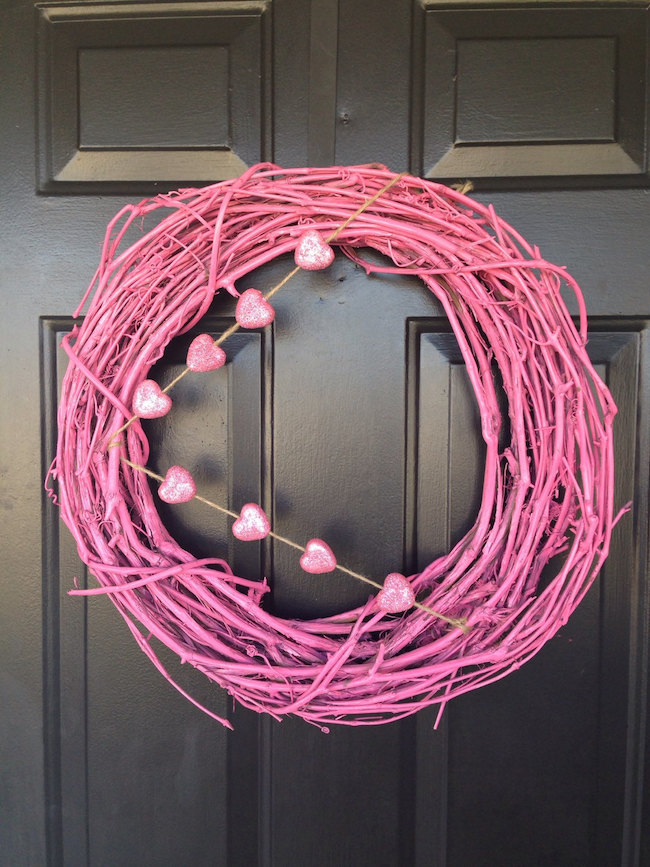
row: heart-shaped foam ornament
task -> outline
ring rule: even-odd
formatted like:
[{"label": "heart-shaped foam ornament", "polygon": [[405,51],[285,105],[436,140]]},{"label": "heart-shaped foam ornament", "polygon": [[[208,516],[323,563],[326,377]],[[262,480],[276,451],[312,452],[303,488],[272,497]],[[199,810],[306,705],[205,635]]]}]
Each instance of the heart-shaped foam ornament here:
[{"label": "heart-shaped foam ornament", "polygon": [[397,613],[407,610],[412,607],[415,600],[415,595],[411,586],[405,576],[399,573],[389,573],[384,580],[383,589],[377,594],[377,602],[380,608],[390,613]]},{"label": "heart-shaped foam ornament", "polygon": [[306,270],[321,270],[327,268],[333,261],[335,257],[334,249],[324,240],[318,231],[314,230],[309,230],[301,236],[295,249],[294,258],[296,265]]},{"label": "heart-shaped foam ornament", "polygon": [[169,410],[172,404],[171,398],[166,394],[162,392],[160,386],[154,380],[143,380],[135,389],[132,406],[132,410],[135,416],[142,418],[156,418],[164,416]]},{"label": "heart-shaped foam ornament", "polygon": [[186,502],[192,499],[196,493],[196,486],[193,478],[189,471],[182,467],[176,465],[169,468],[163,481],[159,487],[158,494],[163,501],[173,504]]},{"label": "heart-shaped foam ornament", "polygon": [[237,323],[244,328],[259,328],[264,327],[272,322],[275,315],[275,311],[272,305],[267,301],[259,290],[251,288],[244,291],[237,301],[235,316]]},{"label": "heart-shaped foam ornament", "polygon": [[300,559],[300,566],[307,572],[314,574],[321,574],[329,572],[335,569],[337,565],[336,559],[330,547],[322,539],[312,539],[307,543],[305,552]]},{"label": "heart-shaped foam ornament", "polygon": [[254,503],[248,503],[242,507],[239,518],[234,523],[232,527],[233,536],[243,541],[247,541],[260,540],[266,537],[270,531],[270,523],[265,513],[260,506]]},{"label": "heart-shaped foam ornament", "polygon": [[190,370],[198,372],[204,372],[214,370],[223,366],[226,361],[226,355],[224,351],[220,346],[216,346],[212,337],[208,334],[200,334],[192,341],[188,350],[186,361],[187,366]]}]

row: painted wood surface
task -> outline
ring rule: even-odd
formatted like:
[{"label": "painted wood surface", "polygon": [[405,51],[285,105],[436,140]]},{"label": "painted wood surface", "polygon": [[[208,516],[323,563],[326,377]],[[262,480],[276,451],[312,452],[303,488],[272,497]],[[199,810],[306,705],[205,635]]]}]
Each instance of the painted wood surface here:
[{"label": "painted wood surface", "polygon": [[[0,827],[1,865],[207,865],[292,867],[644,865],[650,863],[648,801],[643,792],[648,648],[648,466],[650,462],[650,318],[646,4],[446,4],[400,0],[239,0],[228,2],[17,3],[1,0],[0,55],[2,88],[0,281],[2,369],[2,605],[0,609],[2,820]],[[274,722],[239,708],[198,673],[164,657],[181,683],[236,727],[228,734],[177,695],[145,659],[107,599],[70,599],[72,581],[89,582],[68,533],[41,489],[53,453],[58,389],[66,364],[58,345],[96,265],[105,224],[125,201],[174,187],[231,177],[261,158],[289,165],[371,162],[450,181],[475,179],[476,194],[582,283],[590,313],[590,352],[617,399],[617,502],[634,506],[615,531],[611,559],[581,608],[539,656],[507,679],[451,703],[437,732],[432,711],[390,726],[321,732],[299,721]],[[262,499],[286,536],[325,536],[350,568],[378,575],[428,562],[468,529],[480,494],[482,453],[477,411],[457,346],[445,319],[424,288],[407,276],[369,278],[341,256],[327,272],[299,275],[277,298],[274,328],[233,337],[229,368],[179,386],[173,419],[149,425],[154,470],[185,460],[200,468],[196,480],[207,496],[233,503]],[[363,601],[366,592],[343,576],[306,576],[285,550],[233,542],[220,518],[192,504],[162,512],[172,532],[194,553],[225,550],[243,570],[271,575],[275,613],[312,617]],[[173,377],[192,334],[176,340],[154,372],[161,382]],[[201,329],[218,335],[233,320],[232,302],[217,300]],[[267,289],[290,268],[280,259],[250,277],[250,285]]]}]

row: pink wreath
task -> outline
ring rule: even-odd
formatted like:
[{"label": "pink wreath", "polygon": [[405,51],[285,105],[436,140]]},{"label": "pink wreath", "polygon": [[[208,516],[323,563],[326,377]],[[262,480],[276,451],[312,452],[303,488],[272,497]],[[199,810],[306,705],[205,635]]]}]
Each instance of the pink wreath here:
[{"label": "pink wreath", "polygon": [[[550,264],[494,212],[454,190],[416,177],[394,175],[382,166],[284,169],[261,163],[238,178],[201,189],[181,190],[125,207],[108,226],[97,272],[76,315],[95,289],[84,320],[63,343],[71,362],[63,383],[58,422],[58,450],[51,474],[57,479],[62,518],[74,536],[81,557],[101,586],[77,593],[108,593],[141,647],[170,681],[151,644],[154,636],[249,708],[281,718],[292,713],[326,729],[326,724],[379,724],[406,716],[499,679],[532,657],[561,628],[588,590],[607,555],[614,522],[612,428],[616,407],[586,354],[586,314],[580,289],[563,268]],[[283,619],[264,610],[265,578],[235,575],[222,557],[197,559],[179,546],[161,522],[145,471],[150,446],[133,409],[135,394],[171,339],[198,325],[220,288],[237,297],[246,274],[281,255],[294,254],[307,229],[316,232],[369,273],[416,274],[443,306],[461,350],[479,407],[486,450],[482,502],[473,526],[455,548],[407,579],[414,606],[393,614],[374,591],[364,606],[335,616],[309,620]],[[170,213],[123,252],[119,249],[129,228],[146,215]],[[577,331],[561,296],[562,289],[573,291],[581,314]],[[375,249],[394,264],[385,266],[364,260],[363,248]],[[556,575],[540,585],[544,566],[561,553]],[[507,418],[499,410],[498,391],[507,397]]]}]

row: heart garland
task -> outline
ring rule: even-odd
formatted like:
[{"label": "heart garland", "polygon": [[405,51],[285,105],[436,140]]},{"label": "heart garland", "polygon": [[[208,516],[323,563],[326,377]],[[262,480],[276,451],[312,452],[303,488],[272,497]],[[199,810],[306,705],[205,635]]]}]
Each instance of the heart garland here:
[{"label": "heart garland", "polygon": [[[467,627],[465,619],[449,617],[416,600],[406,578],[396,573],[391,573],[385,580],[383,585],[343,566],[339,565],[331,548],[321,539],[311,539],[305,548],[272,531],[267,517],[259,505],[251,503],[245,505],[239,516],[220,505],[199,497],[207,505],[237,518],[232,528],[233,535],[242,541],[260,540],[269,535],[301,551],[300,565],[304,571],[313,574],[326,574],[336,569],[380,590],[375,602],[382,611],[394,613],[416,607],[465,631]],[[152,380],[146,380],[147,397],[151,391],[159,401],[189,371],[204,372],[221,367],[227,358],[219,344],[237,328],[264,328],[274,320],[275,312],[268,300],[288,282],[302,266],[311,271],[326,269],[334,259],[334,251],[316,230],[308,230],[298,240],[294,256],[297,266],[265,296],[258,290],[251,288],[244,291],[238,299],[235,314],[236,324],[215,342],[208,334],[201,334],[192,341],[187,354],[186,370],[167,385],[163,392],[152,388]],[[196,487],[190,473],[182,467],[172,467],[164,481],[154,473],[123,458],[124,462],[161,482],[159,494],[163,500],[172,503],[184,502],[196,495]],[[393,186],[403,175],[398,175],[393,178],[373,197],[362,205],[353,216],[359,216],[365,208]],[[139,416],[135,413],[118,432],[126,430]],[[408,593],[401,587],[401,596],[395,584],[398,578],[408,589]],[[333,240],[343,227],[339,227],[327,240]],[[156,407],[158,417],[164,414],[163,407]],[[142,384],[136,390],[136,398],[142,389]],[[118,444],[113,438],[112,445]]]}]

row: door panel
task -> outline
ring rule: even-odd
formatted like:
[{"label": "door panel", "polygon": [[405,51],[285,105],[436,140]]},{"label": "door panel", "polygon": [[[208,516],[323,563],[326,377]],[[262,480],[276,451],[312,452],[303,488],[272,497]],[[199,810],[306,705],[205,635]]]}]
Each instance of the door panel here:
[{"label": "door panel", "polygon": [[421,54],[414,68],[414,82],[421,92],[421,114],[414,112],[415,143],[423,172],[430,176],[486,178],[505,184],[521,176],[562,178],[563,185],[574,185],[587,178],[607,176],[613,184],[625,177],[646,175],[647,130],[642,118],[647,97],[645,57],[646,11],[643,7],[580,8],[578,4],[566,4],[559,8],[547,3],[532,4],[527,8],[462,8],[440,9],[436,3],[425,2],[415,24],[416,39],[421,40]]},{"label": "door panel", "polygon": [[[650,862],[647,797],[643,795],[648,639],[647,535],[650,450],[649,245],[646,5],[523,4],[520,8],[397,0],[247,0],[212,2],[41,4],[0,2],[3,103],[0,275],[2,369],[2,605],[0,609],[2,810],[0,863],[11,865],[407,865],[640,865]],[[74,583],[93,585],[41,484],[54,452],[57,398],[66,360],[58,345],[96,265],[105,225],[125,201],[165,188],[232,177],[259,158],[294,165],[384,161],[392,170],[476,182],[476,198],[489,203],[552,261],[566,265],[583,287],[590,315],[589,352],[620,406],[616,421],[617,505],[633,505],[614,530],[611,557],[581,607],[537,657],[507,678],[449,703],[437,731],[435,707],[399,723],[376,727],[333,727],[328,735],[299,720],[275,721],[234,706],[226,693],[158,647],[162,662],[182,689],[235,725],[229,733],[175,692],[148,661],[108,599],[67,596]],[[405,276],[370,278],[340,255],[327,273],[299,274],[277,297],[274,328],[232,337],[227,369],[179,384],[172,416],[147,424],[155,471],[174,460],[192,468],[203,494],[225,504],[262,501],[278,531],[298,541],[323,535],[344,563],[368,575],[419,568],[450,547],[471,525],[481,492],[483,449],[476,405],[450,325],[423,285]],[[220,550],[245,574],[270,576],[273,612],[312,618],[363,602],[368,593],[349,578],[303,574],[293,555],[268,541],[258,546],[234,543],[222,518],[194,503],[160,512],[173,535],[196,554]],[[175,340],[153,373],[164,383],[179,369],[192,334]],[[219,335],[233,319],[232,298],[217,300],[200,328]],[[284,258],[251,275],[249,285],[268,289],[290,269]]]}]

